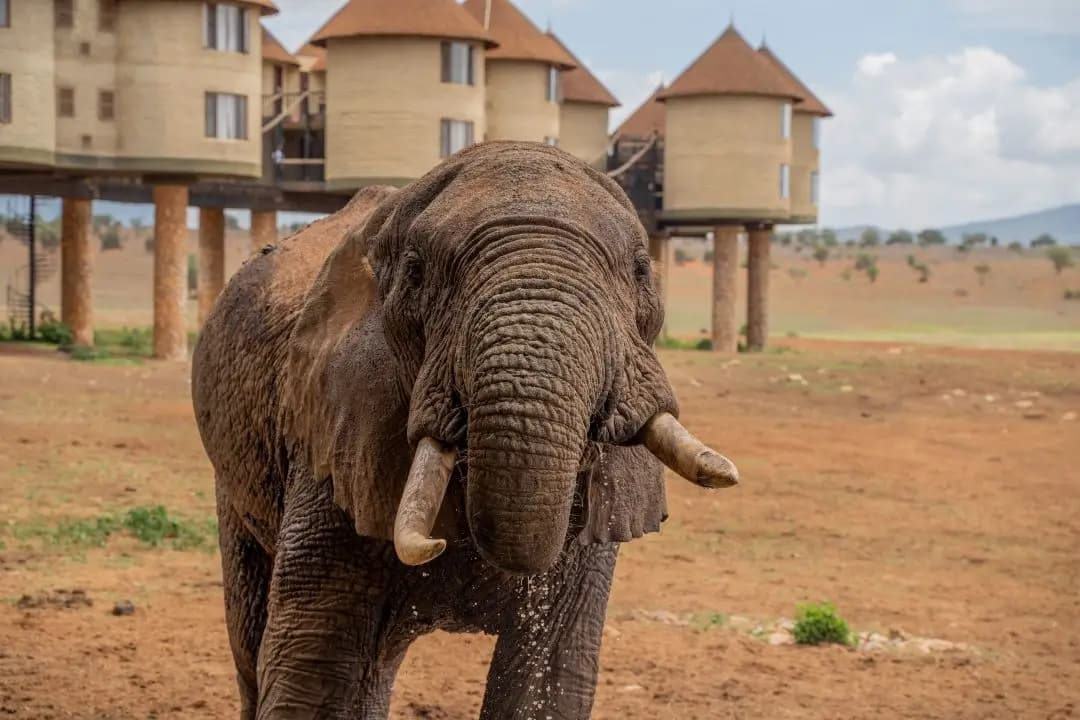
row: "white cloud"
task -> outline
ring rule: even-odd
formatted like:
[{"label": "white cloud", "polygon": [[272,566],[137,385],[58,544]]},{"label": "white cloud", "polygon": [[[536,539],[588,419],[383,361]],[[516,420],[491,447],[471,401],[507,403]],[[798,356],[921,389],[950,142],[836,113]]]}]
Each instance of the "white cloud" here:
[{"label": "white cloud", "polygon": [[1061,86],[1039,86],[1031,83],[1022,67],[991,48],[966,48],[945,57],[879,59],[886,55],[869,55],[859,60],[850,86],[845,91],[823,94],[837,116],[826,122],[823,155],[823,221],[834,225],[866,221],[895,226],[939,225],[1033,210],[1080,200],[1080,86],[1080,77]]},{"label": "white cloud", "polygon": [[882,74],[887,67],[895,63],[898,58],[894,53],[889,52],[877,54],[869,54],[860,59],[857,66],[859,73],[868,76],[876,76]]},{"label": "white cloud", "polygon": [[1080,3],[1075,0],[952,0],[954,6],[983,26],[1002,30],[1023,31],[1050,34],[1080,34]]}]

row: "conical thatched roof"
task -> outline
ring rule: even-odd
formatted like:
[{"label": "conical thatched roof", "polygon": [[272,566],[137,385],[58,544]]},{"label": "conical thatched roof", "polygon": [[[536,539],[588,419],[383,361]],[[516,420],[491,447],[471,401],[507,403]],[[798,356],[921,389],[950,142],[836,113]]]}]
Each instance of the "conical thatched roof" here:
[{"label": "conical thatched roof", "polygon": [[271,62],[278,63],[296,65],[300,65],[299,60],[285,49],[272,33],[265,28],[262,28],[262,55],[263,59]]},{"label": "conical thatched roof", "polygon": [[573,69],[577,64],[569,54],[553,39],[539,30],[510,0],[465,0],[463,6],[482,27],[487,19],[491,22],[486,27],[499,45],[486,53],[487,60],[514,60],[542,62],[559,66],[564,70]]},{"label": "conical thatched roof", "polygon": [[662,83],[648,99],[641,104],[615,131],[614,136],[616,137],[645,139],[651,137],[654,133],[663,136],[666,130],[666,109],[659,99],[660,94],[666,89]]},{"label": "conical thatched roof", "polygon": [[788,84],[790,89],[797,94],[801,102],[794,107],[795,111],[808,113],[830,118],[833,114],[796,75],[763,43],[758,51],[760,55],[768,60]]},{"label": "conical thatched roof", "polygon": [[772,65],[751,47],[732,25],[663,92],[659,99],[663,101],[669,98],[702,95],[747,95],[791,98],[797,100],[799,96]]},{"label": "conical thatched roof", "polygon": [[316,45],[325,46],[326,41],[332,38],[367,36],[397,36],[430,37],[481,41],[490,47],[496,45],[491,36],[456,0],[349,0],[314,36],[311,42]]},{"label": "conical thatched roof", "polygon": [[599,104],[611,107],[617,107],[621,104],[611,93],[591,72],[566,46],[555,34],[549,31],[547,34],[566,52],[577,65],[575,69],[566,71],[561,75],[563,96],[564,101]]}]

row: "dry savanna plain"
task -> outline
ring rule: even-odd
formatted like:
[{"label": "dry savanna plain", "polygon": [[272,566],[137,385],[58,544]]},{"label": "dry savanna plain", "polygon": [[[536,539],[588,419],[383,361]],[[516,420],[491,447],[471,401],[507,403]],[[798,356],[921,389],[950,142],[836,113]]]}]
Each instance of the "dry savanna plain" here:
[{"label": "dry savanna plain", "polygon": [[[986,249],[971,252],[879,249],[877,282],[852,271],[854,250],[839,250],[823,264],[781,246],[772,255],[773,344],[767,353],[726,357],[692,350],[664,349],[660,354],[681,400],[684,424],[740,463],[742,485],[712,495],[672,478],[668,484],[670,517],[662,532],[623,546],[606,625],[594,718],[751,719],[941,718],[1066,720],[1080,716],[1080,304],[1063,299],[1066,289],[1080,290],[1080,269],[1056,273],[1042,253]],[[45,345],[0,342],[0,716],[29,719],[230,718],[238,709],[224,624],[211,470],[199,443],[189,398],[188,363],[160,364],[142,358],[141,333],[112,333],[113,351],[81,362]],[[491,638],[434,634],[415,643],[398,678],[392,717],[455,720],[478,716]],[[151,259],[139,238],[127,237],[126,248],[99,255],[96,276],[98,323],[104,328],[143,328],[150,320]],[[671,268],[668,331],[691,345],[708,325],[710,265],[698,259]],[[793,645],[790,623],[800,603],[830,600],[856,633],[853,645]],[[0,236],[0,282],[22,262],[18,245]],[[234,271],[249,251],[245,233],[229,237],[229,268]],[[912,252],[931,269],[922,284],[906,260]],[[54,277],[43,285],[43,302],[57,306]]]}]

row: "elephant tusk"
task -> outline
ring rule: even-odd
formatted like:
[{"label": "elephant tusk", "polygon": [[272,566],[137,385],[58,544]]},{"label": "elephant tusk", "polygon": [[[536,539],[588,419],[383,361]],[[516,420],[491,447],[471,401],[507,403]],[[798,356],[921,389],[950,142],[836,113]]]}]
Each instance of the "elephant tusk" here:
[{"label": "elephant tusk", "polygon": [[448,485],[456,454],[453,449],[447,449],[437,441],[426,436],[418,443],[397,512],[394,529],[394,544],[397,555],[401,562],[410,566],[418,566],[430,562],[442,554],[446,547],[445,539],[433,539],[431,535]]},{"label": "elephant tusk", "polygon": [[652,418],[644,427],[639,436],[643,445],[666,466],[686,479],[702,487],[714,489],[735,486],[739,481],[738,470],[732,461],[703,444],[681,425],[675,417],[668,413],[660,413]]}]

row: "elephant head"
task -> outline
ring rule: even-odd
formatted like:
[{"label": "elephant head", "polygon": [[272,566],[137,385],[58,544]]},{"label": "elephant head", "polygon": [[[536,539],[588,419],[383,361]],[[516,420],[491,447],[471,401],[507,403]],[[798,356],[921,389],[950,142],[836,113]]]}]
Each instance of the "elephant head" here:
[{"label": "elephant head", "polygon": [[[352,514],[359,533],[394,540],[400,559],[413,565],[441,554],[446,541],[431,536],[439,514],[453,473],[468,536],[486,561],[511,573],[536,573],[551,567],[567,540],[575,507],[594,490],[581,486],[596,458],[637,445],[649,449],[629,475],[641,476],[641,486],[625,488],[632,500],[593,501],[593,511],[660,516],[664,501],[658,460],[699,485],[718,488],[736,483],[735,466],[694,439],[677,421],[676,400],[651,345],[662,325],[663,308],[654,287],[645,233],[622,190],[606,176],[559,150],[535,144],[491,143],[467,148],[400,192],[372,189],[353,202],[379,203],[368,219],[334,250],[309,294],[290,341],[284,422],[319,474],[333,476],[337,502]],[[613,517],[587,520],[585,527],[621,521]]]}]

